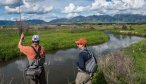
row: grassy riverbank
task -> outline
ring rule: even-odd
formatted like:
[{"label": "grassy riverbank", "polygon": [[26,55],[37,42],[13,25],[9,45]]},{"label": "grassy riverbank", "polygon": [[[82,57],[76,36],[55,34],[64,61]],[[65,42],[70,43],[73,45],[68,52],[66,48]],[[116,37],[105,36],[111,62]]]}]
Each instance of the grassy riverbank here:
[{"label": "grassy riverbank", "polygon": [[135,71],[134,69],[135,73],[136,83],[134,84],[145,84],[146,82],[146,40],[145,40],[143,41],[142,41],[138,43],[134,44],[129,47],[125,49],[124,50],[125,53],[129,55],[127,56],[133,57],[134,61],[134,63]]},{"label": "grassy riverbank", "polygon": [[136,25],[130,26],[130,28],[123,29],[121,28],[113,28],[110,30],[114,33],[118,34],[131,35],[139,36],[146,37],[146,25],[142,24],[144,25]]},{"label": "grassy riverbank", "polygon": [[94,77],[93,82],[93,84],[98,84],[96,83],[104,84],[108,84],[112,83],[117,84],[145,84],[146,82],[146,40],[144,40],[137,43],[133,44],[130,46],[126,48],[121,50],[122,51],[115,52],[109,55],[104,58],[99,58],[98,61],[99,67],[97,72]]},{"label": "grassy riverbank", "polygon": [[[135,81],[136,83],[134,84],[145,84],[146,82],[146,77],[145,79],[146,75],[146,40],[144,40],[142,41],[132,45],[127,48],[126,48],[123,50],[125,54],[126,54],[134,59],[134,63],[135,71],[134,69],[135,73]],[[114,32],[119,34],[130,35],[134,35],[139,36],[146,37],[146,25],[134,25],[132,28],[132,30],[128,30],[130,29],[126,30],[119,29],[117,30],[111,30]]]},{"label": "grassy riverbank", "polygon": [[[63,49],[67,48],[76,47],[75,42],[74,44],[75,40],[76,40],[82,37],[82,38],[86,38],[88,41],[88,43],[89,45],[94,44],[99,44],[104,42],[108,40],[107,34],[106,36],[103,32],[102,32],[95,30],[97,29],[91,28],[72,28],[74,29],[68,28],[60,28],[62,29],[54,28],[55,29],[51,28],[53,29],[37,30],[32,30],[27,33],[25,33],[25,39],[23,43],[25,45],[31,45],[31,38],[33,34],[39,34],[41,39],[41,45],[45,48],[46,52],[47,52],[59,49]],[[0,47],[0,62],[6,61],[17,57],[21,55],[18,49],[17,45],[19,40],[19,36],[17,31],[15,30],[0,30],[0,42],[1,40]]]},{"label": "grassy riverbank", "polygon": [[[99,60],[99,70],[96,74],[94,78],[93,83],[96,84],[99,82],[97,81],[103,81],[99,84],[113,83],[118,84],[145,84],[146,82],[146,40],[144,40],[137,43],[133,44],[130,46],[124,49],[116,54],[112,53],[112,54],[106,57]],[[146,25],[132,25],[132,27],[131,29],[111,28],[109,29],[113,32],[117,34],[132,35],[140,36],[145,37],[146,37]]]}]

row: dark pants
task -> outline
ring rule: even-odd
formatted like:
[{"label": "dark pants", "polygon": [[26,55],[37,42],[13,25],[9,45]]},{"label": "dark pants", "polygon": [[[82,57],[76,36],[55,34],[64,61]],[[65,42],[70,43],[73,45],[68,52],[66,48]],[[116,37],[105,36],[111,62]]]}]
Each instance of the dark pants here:
[{"label": "dark pants", "polygon": [[40,76],[35,78],[36,79],[27,79],[27,84],[46,84],[46,83],[45,71],[44,68]]}]

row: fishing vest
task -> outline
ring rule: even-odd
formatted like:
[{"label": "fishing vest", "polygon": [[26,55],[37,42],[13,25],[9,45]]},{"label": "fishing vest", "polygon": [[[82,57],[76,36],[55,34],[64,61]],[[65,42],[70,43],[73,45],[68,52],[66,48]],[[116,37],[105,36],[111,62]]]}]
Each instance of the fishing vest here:
[{"label": "fishing vest", "polygon": [[45,58],[40,56],[41,46],[39,46],[38,51],[32,46],[31,46],[33,49],[36,55],[35,54],[35,59],[31,60],[29,60],[29,66],[43,66],[45,59]]}]

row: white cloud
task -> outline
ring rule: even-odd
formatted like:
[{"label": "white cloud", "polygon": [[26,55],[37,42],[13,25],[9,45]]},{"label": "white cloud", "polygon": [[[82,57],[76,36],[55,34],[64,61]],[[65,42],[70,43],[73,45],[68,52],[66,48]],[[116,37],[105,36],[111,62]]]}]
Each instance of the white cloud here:
[{"label": "white cloud", "polygon": [[135,9],[140,8],[144,5],[144,0],[121,0],[125,3],[123,4],[128,4],[129,8]]},{"label": "white cloud", "polygon": [[[60,18],[62,16],[57,15],[54,13],[49,13],[41,15],[37,14],[29,14],[25,15],[27,14],[22,14],[21,17],[22,20],[26,20],[39,19],[46,21],[49,21],[53,19]],[[11,20],[19,20],[21,18],[19,17],[12,17]]]},{"label": "white cloud", "polygon": [[[41,1],[41,2],[38,0],[36,0],[40,2],[35,2],[36,3],[32,2],[29,2],[25,0],[23,0],[23,5],[20,6],[21,13],[32,14],[42,14],[49,13],[53,8],[53,6],[47,5],[45,2],[45,5],[43,1]],[[19,7],[18,6],[13,8],[9,6],[5,6],[5,9],[7,13],[19,13]]]},{"label": "white cloud", "polygon": [[[64,2],[60,0],[0,0],[0,5],[1,9],[0,10],[1,14],[5,14],[4,12],[8,13],[8,14],[2,17],[6,17],[4,19],[8,18],[12,20],[16,18],[15,17],[18,17],[17,14],[15,15],[17,16],[13,16],[15,14],[9,14],[9,13],[18,13],[19,11],[19,3],[21,3],[20,5],[21,13],[25,15],[22,15],[23,20],[24,19],[42,19],[47,21],[51,19],[60,18],[65,18],[65,17],[69,18],[74,17],[80,15],[88,16],[91,15],[105,15],[103,14],[113,15],[122,13],[141,14],[146,15],[146,0],[108,0],[110,1],[104,0],[88,0],[88,2],[87,4],[87,0],[83,1],[81,0],[77,0],[71,1],[73,0],[68,0],[65,2]],[[13,17],[14,17],[14,18],[10,18]],[[8,15],[8,17],[6,16]]]},{"label": "white cloud", "polygon": [[70,13],[74,12],[74,11],[76,8],[74,4],[72,3],[70,3],[69,6],[66,6],[64,12],[66,13]]},{"label": "white cloud", "polygon": [[44,1],[46,0],[0,0],[0,5],[4,6],[15,7],[23,5],[23,3],[27,2],[28,3],[32,3]]},{"label": "white cloud", "polygon": [[87,11],[90,9],[90,6],[82,7],[84,6],[77,6],[76,10],[74,11],[78,12]]},{"label": "white cloud", "polygon": [[95,0],[92,4],[84,7],[85,6],[76,6],[72,3],[71,3],[67,6],[64,8],[64,13],[67,13],[71,15],[71,13],[77,13],[91,11],[95,11],[99,12],[96,14],[114,14],[118,13],[122,11],[131,10],[135,10],[142,9],[144,7],[145,1],[143,0],[113,0],[109,1],[105,0]]},{"label": "white cloud", "polygon": [[0,0],[0,5],[12,7],[16,7],[23,4],[23,1],[21,0]]},{"label": "white cloud", "polygon": [[84,11],[86,11],[91,7],[89,6],[85,7],[81,6],[76,6],[72,3],[69,4],[69,5],[65,7],[63,12],[66,13],[76,13]]},{"label": "white cloud", "polygon": [[78,13],[69,13],[67,16],[67,18],[70,18],[78,16]]},{"label": "white cloud", "polygon": [[19,11],[19,7],[11,8],[9,6],[5,6],[5,10],[10,13],[18,13]]},{"label": "white cloud", "polygon": [[92,2],[91,9],[95,10],[104,9],[119,10],[136,9],[142,8],[145,2],[143,1],[145,0],[113,0],[110,2],[105,1],[107,0],[95,0],[95,1],[93,4]]}]

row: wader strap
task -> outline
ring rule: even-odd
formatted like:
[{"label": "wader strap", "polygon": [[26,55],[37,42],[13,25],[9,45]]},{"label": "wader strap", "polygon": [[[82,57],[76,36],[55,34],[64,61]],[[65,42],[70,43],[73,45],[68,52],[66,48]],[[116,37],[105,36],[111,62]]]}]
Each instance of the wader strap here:
[{"label": "wader strap", "polygon": [[88,81],[92,80],[93,75],[87,78],[87,79],[83,81],[83,84],[86,84]]},{"label": "wader strap", "polygon": [[[41,48],[41,47],[40,45],[37,52],[36,49],[32,46],[31,46],[35,52],[36,53],[35,58],[37,62],[39,58],[41,58],[40,54]],[[35,62],[36,61],[33,61],[30,66],[32,66]]]},{"label": "wader strap", "polygon": [[93,78],[91,77],[90,77],[84,81],[83,80],[83,84],[85,84]]}]

